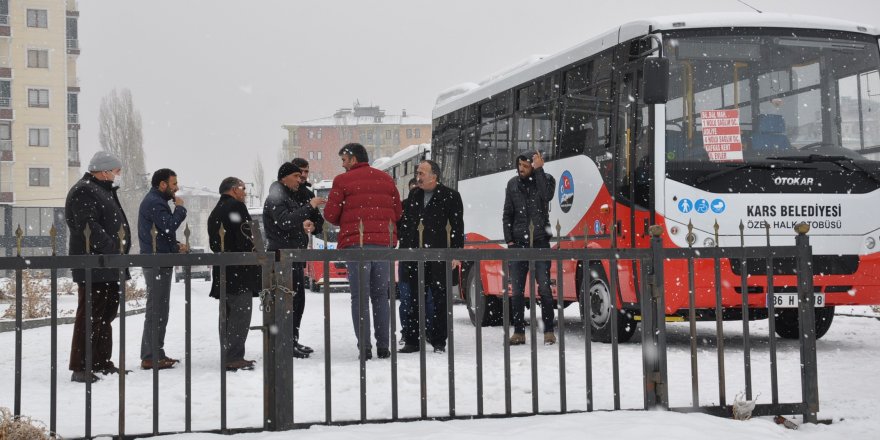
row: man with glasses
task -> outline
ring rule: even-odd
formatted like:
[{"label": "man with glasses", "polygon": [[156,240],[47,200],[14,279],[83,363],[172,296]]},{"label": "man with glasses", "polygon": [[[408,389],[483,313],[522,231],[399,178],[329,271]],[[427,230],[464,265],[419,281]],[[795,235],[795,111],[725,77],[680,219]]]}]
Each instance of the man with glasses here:
[{"label": "man with glasses", "polygon": [[[65,201],[65,217],[69,230],[69,255],[106,254],[127,254],[130,249],[130,227],[117,195],[118,183],[121,179],[122,163],[117,157],[105,151],[98,151],[88,164],[88,171],[70,190]],[[122,281],[118,269],[91,269],[91,323],[86,323],[85,269],[72,269],[72,276],[78,287],[78,301],[71,350],[69,368],[72,372],[71,381],[92,383],[100,379],[93,373],[114,374],[120,372],[111,360],[112,350],[112,321],[116,318],[119,301],[119,283],[130,278],[127,268]],[[87,371],[86,352],[86,325],[91,326],[91,338],[92,356],[91,371]],[[90,230],[87,249],[85,230],[87,226]],[[120,229],[127,239],[120,241]]]},{"label": "man with glasses", "polygon": [[[221,307],[225,307],[227,321],[218,323],[221,338],[221,349],[225,352],[226,370],[233,371],[254,369],[255,361],[244,359],[245,345],[252,315],[252,298],[258,295],[261,285],[261,270],[259,266],[243,266],[234,265],[226,267],[225,277],[226,301]],[[245,201],[247,195],[244,181],[235,177],[227,177],[220,184],[219,191],[222,196],[208,218],[208,232],[210,247],[213,252],[254,252],[253,238],[250,233],[251,219]],[[221,287],[219,266],[214,266],[213,279],[210,296],[219,299]],[[226,230],[221,246],[220,225]],[[224,333],[227,345],[222,345]]]}]

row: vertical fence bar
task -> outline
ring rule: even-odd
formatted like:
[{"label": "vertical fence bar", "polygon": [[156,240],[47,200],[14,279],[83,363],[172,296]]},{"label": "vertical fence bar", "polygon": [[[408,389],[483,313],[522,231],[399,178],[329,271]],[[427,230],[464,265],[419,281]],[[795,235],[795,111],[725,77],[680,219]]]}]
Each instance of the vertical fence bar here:
[{"label": "vertical fence bar", "polygon": [[590,267],[591,261],[586,259],[583,260],[582,275],[582,292],[580,300],[582,303],[583,311],[582,324],[584,331],[585,374],[585,387],[586,407],[588,412],[593,411],[592,363],[591,342],[592,344],[592,327],[591,318],[592,312],[590,287],[591,271]]},{"label": "vertical fence bar", "polygon": [[[158,345],[158,316],[152,316],[150,332],[150,358],[152,362],[152,427],[154,436],[158,435],[159,429],[159,364],[161,360],[157,357]],[[145,277],[152,277],[152,280],[144,279],[147,287],[148,302],[152,302],[150,297],[150,285],[158,286],[161,278],[161,267],[155,266],[148,269],[144,267],[144,273]],[[157,240],[158,230],[155,224],[152,225],[150,232],[153,255],[157,255]]]},{"label": "vertical fence bar", "polygon": [[770,228],[769,223],[765,222],[766,239],[768,248],[767,269],[767,300],[769,333],[770,357],[771,393],[771,400],[773,405],[779,404],[778,395],[777,354],[776,352],[777,348],[775,329],[775,301],[773,300],[775,296],[774,291],[773,252],[770,246],[770,236],[769,232]]},{"label": "vertical fence bar", "polygon": [[[91,437],[91,399],[92,383],[91,379],[92,369],[92,309],[92,276],[91,269],[85,269],[85,323],[84,327],[85,331],[85,363],[84,370],[87,375],[86,383],[85,408],[85,437]],[[89,249],[87,239],[87,245],[86,249]]]},{"label": "vertical fence bar", "polygon": [[[445,306],[447,311],[446,315],[447,325],[447,341],[448,371],[449,409],[449,416],[454,418],[456,414],[455,401],[455,377],[454,354],[454,329],[452,292],[452,276],[453,266],[451,261],[446,261],[445,281],[446,293],[446,302]],[[448,221],[446,226],[447,238],[447,248],[451,248],[451,241],[450,237],[451,231],[451,226]]]},{"label": "vertical fence bar", "polygon": [[746,253],[744,241],[744,225],[741,220],[739,227],[740,231],[742,258],[740,262],[741,280],[741,305],[743,336],[743,356],[746,393],[746,399],[751,401],[752,397],[751,356],[750,349],[749,322],[748,291],[748,271]]},{"label": "vertical fence bar", "polygon": [[613,394],[614,409],[619,410],[621,406],[620,403],[620,385],[619,362],[619,340],[617,316],[619,311],[617,301],[619,288],[619,284],[617,250],[617,245],[613,241],[612,248],[615,252],[609,261],[610,285],[611,316],[610,316],[612,352],[612,372]]},{"label": "vertical fence bar", "polygon": [[[722,299],[721,269],[720,264],[720,257],[716,255],[713,262],[715,281],[715,311],[718,366],[719,394],[719,406],[726,407],[726,390],[725,377],[724,354],[724,335],[723,322]],[[714,225],[714,233],[716,250],[720,246],[719,237],[719,225],[716,218]]]},{"label": "vertical fence bar", "polygon": [[803,416],[805,423],[816,423],[819,407],[817,361],[816,346],[815,297],[813,281],[812,251],[807,234],[810,228],[808,224],[803,222],[794,227],[797,233],[796,242],[798,255],[797,259],[798,275],[798,314],[801,367],[802,397],[805,407]]},{"label": "vertical fence bar", "polygon": [[[537,414],[539,410],[539,400],[538,395],[539,391],[538,384],[537,341],[537,329],[538,325],[536,316],[537,312],[536,286],[537,278],[535,273],[536,265],[536,261],[531,258],[528,262],[528,268],[530,316],[529,320],[530,342],[530,360],[532,413]],[[533,240],[535,225],[531,222],[529,226],[530,234],[530,244],[529,249],[534,250]]]},{"label": "vertical fence bar", "polygon": [[[58,341],[57,334],[57,316],[58,312],[57,301],[58,292],[57,287],[57,269],[50,269],[51,282],[50,321],[50,356],[51,360],[50,373],[50,420],[49,424],[51,432],[57,432],[57,375],[58,371],[57,360]],[[53,256],[55,256],[54,235],[54,225],[52,229],[53,241]]]},{"label": "vertical fence bar", "polygon": [[[689,319],[690,355],[692,386],[692,407],[697,408],[699,406],[698,360],[697,353],[696,319],[695,306],[695,282],[694,267],[695,263],[692,254],[687,259],[688,267]],[[693,225],[689,223],[688,227],[690,232]],[[692,242],[688,242],[689,248],[692,248]]]},{"label": "vertical fence bar", "polygon": [[[559,336],[558,343],[559,372],[560,408],[560,412],[567,413],[566,379],[565,356],[565,325],[564,310],[565,306],[564,295],[563,259],[557,260],[557,299]],[[562,250],[561,223],[557,221],[556,229],[557,245],[558,250]]]},{"label": "vertical fence bar", "polygon": [[330,269],[330,253],[327,245],[328,241],[326,226],[323,230],[324,253],[322,252],[325,281],[323,288],[324,324],[323,328],[325,353],[324,354],[324,379],[325,401],[325,421],[329,424],[332,420],[332,380],[331,357],[331,339],[330,328],[331,320],[330,287],[329,279]]},{"label": "vertical fence bar", "polygon": [[[391,339],[390,343],[391,379],[392,420],[398,420],[398,375],[397,352],[397,312],[396,301],[397,283],[398,283],[394,260],[388,260],[389,267],[390,281],[389,285],[390,331]],[[388,224],[389,238],[389,248],[394,248],[394,243],[393,235],[394,231],[394,224],[390,219]],[[324,273],[329,275],[329,272]]]},{"label": "vertical fence bar", "polygon": [[[417,300],[419,335],[419,360],[420,370],[419,374],[420,396],[420,418],[427,418],[427,374],[426,370],[427,366],[426,359],[426,324],[425,307],[427,300],[425,286],[425,262],[422,255],[417,263],[417,288],[415,292]],[[433,307],[439,307],[438,303]]]},{"label": "vertical fence bar", "polygon": [[511,295],[509,270],[511,262],[507,260],[502,260],[500,264],[508,269],[503,271],[502,283],[502,302],[503,344],[504,374],[505,410],[505,414],[509,416],[512,412],[511,387],[510,347],[510,293]]},{"label": "vertical fence bar", "polygon": [[667,358],[667,336],[665,315],[666,311],[665,302],[665,262],[662,238],[663,228],[658,225],[652,225],[649,229],[653,251],[654,285],[654,298],[656,302],[656,323],[658,330],[657,334],[658,356],[658,370],[659,376],[657,390],[660,408],[669,409]]},{"label": "vertical fence bar", "polygon": [[220,399],[221,433],[227,433],[226,380],[226,372],[228,339],[226,334],[227,332],[227,316],[226,265],[221,263],[220,267],[220,289],[219,306],[221,335],[220,378]]},{"label": "vertical fence bar", "polygon": [[[14,416],[19,417],[21,414],[21,396],[22,374],[22,366],[23,308],[23,287],[22,282],[23,272],[20,268],[16,269],[15,330],[15,347],[14,362],[15,366],[14,379]],[[19,224],[16,231],[17,245],[17,257],[21,258],[21,244],[23,233]]]},{"label": "vertical fence bar", "polygon": [[[119,399],[118,429],[120,438],[124,438],[126,427],[125,419],[126,407],[126,325],[126,278],[126,269],[122,268],[119,271],[120,286],[119,299],[119,312],[120,316],[119,333],[120,344],[119,353],[119,364],[118,369],[119,383],[118,385]],[[124,230],[121,226],[120,245],[120,253],[123,253]]]},{"label": "vertical fence bar", "polygon": [[366,336],[368,325],[367,327],[366,318],[369,312],[369,308],[366,297],[369,296],[369,275],[365,276],[368,271],[366,265],[371,264],[368,260],[358,263],[358,272],[359,296],[358,300],[359,320],[359,346],[360,354],[359,358],[360,414],[360,421],[365,422],[367,418],[367,405],[366,398],[367,394],[366,371],[366,353],[372,351],[369,347],[371,343],[370,338]]},{"label": "vertical fence bar", "polygon": [[[185,347],[184,358],[185,364],[184,368],[185,374],[185,432],[192,432],[192,383],[191,360],[192,346],[191,342],[192,332],[192,312],[191,289],[191,265],[185,266],[185,277],[184,281],[185,293]],[[187,224],[184,230],[185,242],[187,249],[187,254],[191,254],[190,243],[191,230]]]},{"label": "vertical fence bar", "polygon": [[475,281],[474,285],[463,286],[464,280],[460,284],[460,288],[474,288],[473,292],[475,313],[475,341],[476,371],[477,403],[477,416],[484,416],[484,392],[483,373],[482,332],[484,308],[484,304],[485,300],[482,289],[481,274],[481,260],[476,260],[471,268],[471,273],[475,273],[474,277]]}]

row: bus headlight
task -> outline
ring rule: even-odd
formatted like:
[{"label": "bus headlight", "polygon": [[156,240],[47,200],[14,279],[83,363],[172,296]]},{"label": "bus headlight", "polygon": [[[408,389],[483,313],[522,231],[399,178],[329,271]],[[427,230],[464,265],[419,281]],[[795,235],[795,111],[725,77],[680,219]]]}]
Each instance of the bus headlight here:
[{"label": "bus headlight", "polygon": [[707,237],[703,242],[704,247],[715,247],[716,245],[715,241],[713,238],[709,237]]},{"label": "bus headlight", "polygon": [[874,238],[872,237],[868,237],[866,240],[866,246],[868,250],[872,249],[876,246],[876,242]]}]

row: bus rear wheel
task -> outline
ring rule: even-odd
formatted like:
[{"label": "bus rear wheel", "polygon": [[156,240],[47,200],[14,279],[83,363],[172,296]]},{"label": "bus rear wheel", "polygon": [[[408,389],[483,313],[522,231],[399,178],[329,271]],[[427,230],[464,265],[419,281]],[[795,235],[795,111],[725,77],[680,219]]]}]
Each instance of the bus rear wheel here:
[{"label": "bus rear wheel", "polygon": [[[595,342],[612,343],[612,315],[615,311],[613,304],[614,299],[605,277],[599,270],[593,268],[592,272],[596,272],[589,284],[589,295],[583,295],[582,286],[578,288],[578,302],[582,322],[589,318],[591,329],[591,340]],[[635,333],[637,323],[631,313],[624,310],[618,310],[616,331],[618,342],[623,343],[629,341]],[[578,287],[582,285],[578,279]]]},{"label": "bus rear wheel", "polygon": [[[775,309],[775,330],[778,335],[785,339],[799,339],[798,320],[798,309]],[[816,339],[819,339],[825,335],[830,328],[833,320],[835,309],[834,305],[827,307],[821,307],[815,308],[816,332]]]},{"label": "bus rear wheel", "polygon": [[466,281],[464,286],[465,300],[470,319],[473,325],[477,326],[477,298],[483,297],[481,326],[495,326],[503,324],[503,306],[502,299],[496,296],[484,294],[480,274],[479,267],[471,267],[466,273]]}]

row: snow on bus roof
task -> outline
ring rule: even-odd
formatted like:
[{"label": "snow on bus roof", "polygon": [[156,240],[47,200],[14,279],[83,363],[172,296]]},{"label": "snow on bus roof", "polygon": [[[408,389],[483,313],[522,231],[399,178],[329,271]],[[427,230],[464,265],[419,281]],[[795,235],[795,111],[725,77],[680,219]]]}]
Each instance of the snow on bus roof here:
[{"label": "snow on bus roof", "polygon": [[421,144],[416,144],[410,145],[400,150],[390,157],[382,157],[373,162],[372,167],[382,170],[386,170],[394,165],[410,158],[417,156],[424,151],[430,151],[431,143],[423,143]]},{"label": "snow on bus roof", "polygon": [[880,31],[879,27],[860,24],[843,20],[820,17],[773,13],[735,13],[687,14],[672,16],[663,16],[633,21],[606,31],[588,40],[549,56],[541,57],[530,57],[525,60],[488,77],[478,84],[467,83],[446,89],[439,94],[432,115],[433,119],[462,107],[481,101],[511,88],[528,80],[551,72],[613,46],[620,41],[624,41],[653,32],[686,29],[745,27],[823,29],[878,35]]}]

